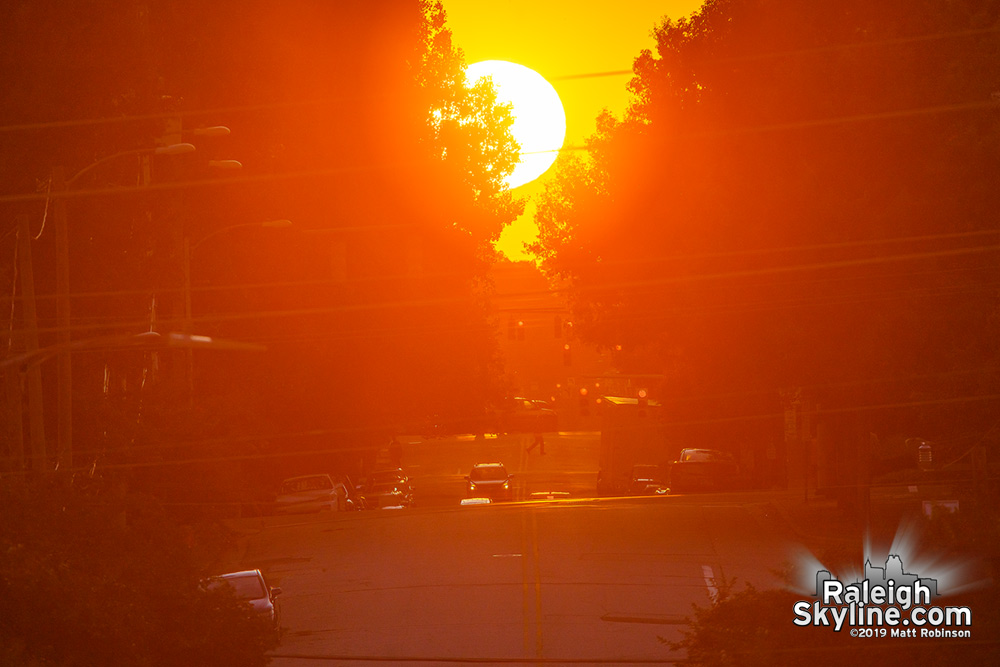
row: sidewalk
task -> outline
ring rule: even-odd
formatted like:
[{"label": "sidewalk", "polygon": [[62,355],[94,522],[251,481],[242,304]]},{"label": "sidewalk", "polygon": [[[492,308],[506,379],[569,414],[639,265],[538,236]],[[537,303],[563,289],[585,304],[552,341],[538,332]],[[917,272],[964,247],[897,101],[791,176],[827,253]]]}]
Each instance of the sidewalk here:
[{"label": "sidewalk", "polygon": [[861,564],[866,537],[870,536],[876,546],[889,546],[900,529],[924,516],[924,501],[937,502],[955,499],[955,490],[949,485],[917,485],[872,486],[867,509],[860,501],[851,506],[830,496],[820,495],[811,489],[807,495],[802,488],[794,490],[765,492],[766,503],[773,508],[799,540],[817,556],[838,560],[847,559]]}]

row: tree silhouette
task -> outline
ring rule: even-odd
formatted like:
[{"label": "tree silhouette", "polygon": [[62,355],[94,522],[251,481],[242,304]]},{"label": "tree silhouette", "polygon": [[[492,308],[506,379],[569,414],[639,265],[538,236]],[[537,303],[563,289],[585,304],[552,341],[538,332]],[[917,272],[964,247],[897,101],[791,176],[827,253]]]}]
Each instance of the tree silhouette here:
[{"label": "tree silhouette", "polygon": [[[267,2],[143,2],[120,0],[96,9],[88,4],[59,11],[33,2],[5,8],[2,73],[12,93],[0,101],[0,121],[6,129],[4,211],[28,213],[33,231],[44,230],[34,248],[42,346],[54,343],[54,258],[45,194],[53,166],[74,173],[105,157],[183,140],[198,145],[188,156],[119,157],[83,174],[68,205],[74,338],[190,328],[193,333],[264,344],[268,352],[256,355],[132,351],[94,350],[73,355],[78,465],[132,465],[198,458],[216,460],[196,474],[141,469],[146,487],[174,495],[194,477],[209,485],[241,476],[227,461],[245,455],[272,462],[297,451],[361,450],[381,441],[385,430],[446,411],[477,415],[496,388],[496,341],[486,316],[488,293],[483,276],[494,256],[490,242],[524,208],[502,183],[516,156],[509,109],[498,105],[491,85],[465,86],[461,52],[452,45],[442,5],[416,0],[331,3],[301,0],[281,8]],[[184,244],[190,249],[191,322],[185,315]],[[230,158],[243,163],[239,171],[215,171],[210,163]],[[197,135],[195,129],[229,126],[229,137]],[[260,222],[291,219],[289,228],[261,228]],[[7,233],[0,251],[12,258],[14,235]],[[219,489],[203,489],[202,500],[222,500]],[[272,477],[287,472],[280,464],[264,471]],[[289,467],[316,465],[289,457]],[[20,336],[22,309],[14,301]],[[54,433],[54,409],[45,406]],[[46,366],[45,386],[55,386]]]},{"label": "tree silhouette", "polygon": [[513,121],[510,105],[498,105],[495,87],[488,81],[481,81],[470,87],[466,85],[463,53],[452,45],[450,32],[446,27],[446,14],[441,2],[425,4],[425,27],[415,74],[424,111],[424,141],[432,155],[441,162],[440,166],[456,190],[452,194],[461,214],[459,225],[480,241],[496,241],[503,227],[523,212],[524,204],[513,197],[503,181],[516,166],[519,146],[509,131]]},{"label": "tree silhouette", "polygon": [[[888,429],[912,429],[913,412],[898,410],[879,413],[870,407],[922,399],[959,403],[967,408],[936,413],[934,430],[980,429],[989,412],[983,399],[997,386],[995,347],[986,342],[996,335],[995,230],[996,190],[986,184],[997,165],[998,124],[993,99],[997,70],[996,10],[975,2],[885,3],[799,3],[776,0],[714,0],[688,19],[666,20],[655,29],[656,48],[635,58],[631,105],[621,119],[601,116],[586,159],[565,159],[539,206],[540,251],[547,271],[573,280],[579,325],[596,343],[631,350],[621,361],[637,370],[666,372],[670,392],[679,400],[730,393],[728,410],[778,412],[777,404],[750,407],[752,395],[776,395],[779,387],[808,386],[829,405],[864,407]],[[717,416],[721,408],[713,402],[701,417]],[[939,374],[958,374],[962,388]]]}]

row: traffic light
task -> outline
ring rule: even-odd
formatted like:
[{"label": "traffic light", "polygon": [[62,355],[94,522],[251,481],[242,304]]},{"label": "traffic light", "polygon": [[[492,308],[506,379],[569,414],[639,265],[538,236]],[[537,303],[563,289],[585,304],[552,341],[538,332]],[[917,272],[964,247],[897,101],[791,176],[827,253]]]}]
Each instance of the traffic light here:
[{"label": "traffic light", "polygon": [[564,366],[571,366],[572,364],[571,349],[568,343],[564,345],[563,356],[563,362]]},{"label": "traffic light", "polygon": [[579,401],[580,414],[583,416],[589,416],[589,405],[588,392],[586,388],[582,387],[579,391],[580,394]]},{"label": "traffic light", "polygon": [[647,416],[648,398],[648,391],[644,388],[640,388],[637,393],[638,417],[643,418]]}]

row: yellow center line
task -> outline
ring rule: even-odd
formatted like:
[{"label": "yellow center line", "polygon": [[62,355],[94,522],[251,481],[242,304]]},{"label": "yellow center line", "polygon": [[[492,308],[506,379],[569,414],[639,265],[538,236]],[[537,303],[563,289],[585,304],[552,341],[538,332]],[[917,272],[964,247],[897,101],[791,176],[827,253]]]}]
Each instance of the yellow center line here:
[{"label": "yellow center line", "polygon": [[526,513],[522,513],[521,547],[522,559],[522,591],[523,607],[522,611],[523,625],[523,648],[525,655],[530,654],[532,644],[531,639],[532,635],[531,631],[532,615],[530,598],[531,594],[529,570],[529,566],[530,553],[527,548],[528,534]]},{"label": "yellow center line", "polygon": [[538,536],[536,512],[534,510],[530,511],[532,523],[532,552],[533,556],[535,591],[535,613],[536,635],[536,657],[541,658],[543,653],[542,605],[541,600],[541,585],[538,542]]},{"label": "yellow center line", "polygon": [[[539,559],[537,518],[535,509],[522,513],[521,550],[522,560],[523,614],[524,651],[527,656],[533,654],[538,658],[542,657],[543,645],[541,594],[541,581]],[[529,461],[524,440],[518,436],[519,462],[518,471],[523,474],[527,469]],[[523,479],[515,487],[515,500],[523,500],[527,497]],[[528,523],[528,514],[530,514],[530,527]]]}]

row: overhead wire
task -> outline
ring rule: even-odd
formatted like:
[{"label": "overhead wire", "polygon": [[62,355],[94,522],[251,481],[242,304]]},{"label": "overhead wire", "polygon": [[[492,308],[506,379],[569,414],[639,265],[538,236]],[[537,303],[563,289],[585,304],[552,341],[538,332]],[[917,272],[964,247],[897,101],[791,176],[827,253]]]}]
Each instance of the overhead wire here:
[{"label": "overhead wire", "polygon": [[[760,311],[784,308],[804,307],[796,303],[817,307],[839,304],[858,304],[882,301],[893,298],[946,296],[967,293],[993,294],[1000,283],[993,282],[978,285],[890,290],[880,292],[845,295],[829,295],[822,297],[790,297],[749,303],[745,302],[687,307],[649,316],[654,321],[668,317],[705,311],[731,312]],[[195,325],[252,320],[306,317],[350,313],[421,308],[466,303],[467,299],[455,297],[435,299],[359,304],[352,306],[329,306],[276,310],[255,310],[225,313],[201,314],[191,318],[190,322]],[[123,315],[118,317],[94,316],[91,323],[62,326],[41,326],[37,330],[41,335],[69,331],[79,334],[111,330],[138,331],[148,328],[148,320],[135,315]],[[176,317],[159,317],[160,327],[179,326],[189,320]],[[415,330],[412,326],[385,326],[395,334],[404,335]],[[343,334],[348,338],[355,334]]]},{"label": "overhead wire", "polygon": [[[232,106],[196,110],[164,112],[96,118],[0,125],[0,132],[12,132],[131,122],[212,115],[221,115],[250,111],[259,111],[327,104],[342,104],[353,100],[352,95]],[[830,124],[848,123],[997,107],[996,99],[940,105],[824,119],[815,119],[727,130],[723,134],[815,127]],[[745,54],[716,60],[727,62],[782,57],[795,57],[811,53],[882,46],[893,46],[912,43],[986,35],[1000,32],[1000,27],[934,33],[860,42],[826,45],[804,49]],[[552,76],[553,81],[565,81],[633,74],[632,70],[608,70]],[[0,202],[29,201],[44,198],[38,195],[0,195]],[[120,194],[121,188],[112,191],[102,190],[80,191],[78,196]],[[556,150],[589,150],[586,146],[573,145]],[[318,170],[312,175],[324,175],[338,171]],[[242,182],[237,176],[224,182]],[[166,184],[148,184],[146,188]],[[174,187],[180,187],[184,184],[170,184]],[[60,193],[64,197],[73,195]]]},{"label": "overhead wire", "polygon": [[[211,437],[114,448],[86,449],[74,449],[74,457],[109,456],[127,456],[131,454],[155,453],[184,448],[204,449],[213,445],[233,445],[257,442],[266,443],[283,440],[338,436],[377,431],[380,427],[366,428],[330,428],[264,433],[257,432],[226,436]],[[165,460],[127,461],[102,463],[98,467],[104,470],[170,467],[196,464],[229,462],[243,460],[261,460],[338,453],[358,453],[370,450],[372,445],[338,446],[304,450],[257,452],[190,457]],[[809,412],[815,416],[887,411],[910,408],[1000,401],[1000,393],[985,394],[845,406],[816,408]],[[714,425],[777,420],[783,418],[785,412],[763,412],[754,414],[704,418],[667,420],[663,424],[668,427],[680,427]],[[93,464],[89,463],[68,469],[63,472],[82,472],[92,470]],[[0,456],[0,462],[15,463],[20,457]],[[14,476],[21,472],[7,472],[0,475]]]},{"label": "overhead wire", "polygon": [[[204,188],[223,185],[250,185],[276,181],[299,180],[321,177],[327,177],[364,172],[373,172],[420,167],[422,163],[393,162],[393,163],[310,169],[303,170],[166,182],[156,182],[134,186],[122,186],[81,188],[59,192],[54,195],[47,193],[0,194],[0,203],[24,203],[47,201],[50,196],[68,199],[130,195],[136,192],[160,192]],[[734,128],[723,130],[692,132],[686,138],[695,139],[716,136],[730,136],[757,132],[762,133],[885,120],[934,115],[963,111],[994,109],[999,105],[993,100],[986,100],[876,112]],[[572,145],[541,152],[590,151],[588,146]]]},{"label": "overhead wire", "polygon": [[[1000,235],[999,229],[993,229],[899,237],[888,237],[805,245],[757,248],[744,248],[739,250],[678,254],[607,260],[601,265],[608,266],[662,262],[669,263],[681,260],[695,260],[752,256],[756,255],[867,247],[891,244],[916,243]],[[294,288],[314,286],[341,286],[345,284],[384,282],[413,279],[414,275],[407,273],[371,276],[353,276],[345,280],[329,279],[235,283],[220,285],[192,285],[191,293],[204,293],[235,290],[281,288],[285,287]],[[151,293],[166,294],[184,292],[184,287],[160,285],[133,289],[93,290],[69,293],[69,298],[76,299],[118,296],[147,296]],[[448,271],[427,271],[419,273],[419,278],[446,278],[466,275]],[[304,233],[320,232],[333,234],[343,231],[342,227],[318,230],[304,230]],[[58,294],[36,293],[36,300],[56,299]],[[526,292],[500,296],[528,296],[542,292]],[[11,298],[22,299],[22,295]],[[353,229],[368,229],[361,227]]]},{"label": "overhead wire", "polygon": [[[205,116],[217,116],[238,113],[333,104],[345,104],[357,101],[361,97],[354,95],[340,95],[313,99],[233,105],[195,110],[181,110],[140,114],[126,114],[103,117],[0,124],[0,132],[17,132],[136,122]],[[988,35],[1000,32],[1000,27],[993,27],[940,32],[865,41],[823,45],[799,49],[742,54],[736,56],[711,58],[712,62],[735,62],[774,58],[796,57],[816,53],[917,43]],[[553,81],[566,81],[634,75],[633,69],[618,69],[564,74],[548,77]],[[373,97],[368,94],[365,99]]]}]

